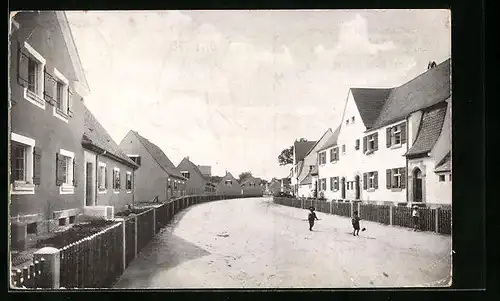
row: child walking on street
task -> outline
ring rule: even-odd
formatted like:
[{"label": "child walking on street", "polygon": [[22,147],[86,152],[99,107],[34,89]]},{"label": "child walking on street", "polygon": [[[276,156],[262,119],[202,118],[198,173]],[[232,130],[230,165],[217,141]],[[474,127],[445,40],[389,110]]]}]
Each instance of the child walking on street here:
[{"label": "child walking on street", "polygon": [[308,216],[309,225],[309,229],[311,232],[314,225],[314,221],[316,220],[319,220],[316,215],[314,211],[315,211],[315,209],[314,207],[310,207],[310,212]]},{"label": "child walking on street", "polygon": [[353,231],[353,236],[359,236],[360,227],[359,220],[360,222],[360,217],[358,215],[358,211],[354,211],[353,213],[352,224],[354,230]]}]

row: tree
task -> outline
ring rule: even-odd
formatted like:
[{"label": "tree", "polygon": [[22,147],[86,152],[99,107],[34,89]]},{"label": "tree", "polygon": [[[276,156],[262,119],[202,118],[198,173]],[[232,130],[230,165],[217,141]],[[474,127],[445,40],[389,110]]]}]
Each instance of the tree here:
[{"label": "tree", "polygon": [[241,182],[243,181],[247,178],[253,175],[252,174],[252,173],[248,171],[246,172],[242,172],[239,176],[239,180],[238,178],[239,183],[243,183]]},{"label": "tree", "polygon": [[[293,145],[288,148],[284,149],[278,157],[279,165],[282,166],[290,164],[293,164],[293,157],[294,147]],[[305,142],[308,140],[304,138],[301,138],[295,141],[296,142]]]}]

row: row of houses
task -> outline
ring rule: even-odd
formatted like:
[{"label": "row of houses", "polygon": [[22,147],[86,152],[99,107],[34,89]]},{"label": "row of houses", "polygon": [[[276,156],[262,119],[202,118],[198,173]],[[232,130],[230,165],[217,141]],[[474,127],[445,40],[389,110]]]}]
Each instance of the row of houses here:
[{"label": "row of houses", "polygon": [[414,204],[451,204],[452,195],[451,132],[451,58],[439,64],[430,64],[425,72],[403,85],[392,88],[350,88],[348,94],[340,123],[333,131],[330,127],[317,141],[296,141],[294,145],[293,162],[289,177],[294,195],[301,197],[323,197],[330,200],[354,200]]},{"label": "row of houses", "polygon": [[86,106],[84,99],[90,91],[65,12],[38,12],[20,12],[11,17],[10,28],[9,95],[10,189],[10,219],[15,239],[25,240],[27,235],[38,235],[53,231],[57,228],[75,223],[79,214],[97,212],[99,208],[106,208],[104,215],[120,211],[137,202],[152,200],[162,201],[188,194],[232,193],[237,194],[258,194],[260,179],[248,178],[240,185],[229,172],[220,182],[212,182],[211,167],[196,165],[186,157],[176,167],[159,147],[136,131],[130,130],[118,145]]}]

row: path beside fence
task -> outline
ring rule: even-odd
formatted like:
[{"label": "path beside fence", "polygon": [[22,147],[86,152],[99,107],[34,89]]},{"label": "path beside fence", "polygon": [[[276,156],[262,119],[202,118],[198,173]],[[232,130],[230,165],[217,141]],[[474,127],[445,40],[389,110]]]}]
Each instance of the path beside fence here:
[{"label": "path beside fence", "polygon": [[[293,198],[273,197],[274,202],[278,204],[292,207],[306,209],[312,206],[319,212],[328,213],[346,217],[352,217],[354,211],[358,211],[360,218],[364,220],[376,222],[387,225],[413,228],[412,217],[412,209],[408,207],[404,206],[365,204],[361,202],[346,202],[332,201],[330,202],[312,199],[299,199]],[[447,208],[421,208],[420,209],[419,229],[423,231],[432,231],[440,234],[451,235],[451,209]]]},{"label": "path beside fence", "polygon": [[34,255],[33,263],[22,270],[11,270],[11,287],[16,288],[109,288],[123,273],[126,268],[138,254],[155,236],[158,232],[170,222],[175,214],[193,205],[208,202],[229,199],[259,197],[263,195],[196,195],[177,198],[135,215],[130,215],[124,218],[115,218],[116,223],[100,232],[59,249],[48,247],[38,250]]}]

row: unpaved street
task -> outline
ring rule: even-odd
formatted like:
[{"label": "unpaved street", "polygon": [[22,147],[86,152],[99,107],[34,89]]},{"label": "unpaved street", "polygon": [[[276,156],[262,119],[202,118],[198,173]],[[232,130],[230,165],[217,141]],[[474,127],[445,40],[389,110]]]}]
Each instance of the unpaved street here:
[{"label": "unpaved street", "polygon": [[350,219],[317,212],[318,219],[313,232],[308,231],[307,211],[273,204],[270,198],[253,198],[212,202],[191,207],[180,213],[173,220],[139,255],[130,265],[117,283],[115,288],[315,288],[392,287],[409,286],[445,286],[449,284],[451,265],[451,237],[421,232],[413,232],[408,229],[386,226],[370,222],[361,222],[361,226],[367,228],[367,232],[360,232],[360,237],[352,237]]}]

